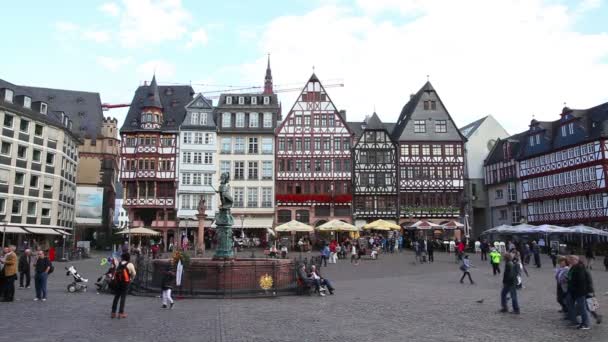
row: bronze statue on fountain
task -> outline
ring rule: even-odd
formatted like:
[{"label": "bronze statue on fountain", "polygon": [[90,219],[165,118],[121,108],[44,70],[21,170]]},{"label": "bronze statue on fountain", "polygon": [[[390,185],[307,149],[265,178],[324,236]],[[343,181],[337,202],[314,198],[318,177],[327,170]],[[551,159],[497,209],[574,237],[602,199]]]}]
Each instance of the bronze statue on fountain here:
[{"label": "bronze statue on fountain", "polygon": [[230,193],[230,187],[229,183],[230,175],[228,172],[223,172],[220,177],[220,185],[217,191],[220,198],[220,206],[219,211],[215,216],[217,236],[218,245],[213,258],[215,260],[230,260],[234,259],[233,244],[233,238],[232,227],[234,223],[234,219],[231,213],[231,209],[233,204],[233,199]]}]

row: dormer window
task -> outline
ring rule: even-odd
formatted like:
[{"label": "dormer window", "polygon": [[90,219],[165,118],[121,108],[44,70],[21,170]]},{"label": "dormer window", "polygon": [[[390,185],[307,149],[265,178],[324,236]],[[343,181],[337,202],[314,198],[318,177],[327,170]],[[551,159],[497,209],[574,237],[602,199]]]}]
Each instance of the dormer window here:
[{"label": "dormer window", "polygon": [[24,96],[23,107],[30,109],[31,109],[31,98],[27,96]]},{"label": "dormer window", "polygon": [[239,96],[241,97],[238,97],[238,103],[239,105],[243,105],[245,102],[245,98],[243,96]]},{"label": "dormer window", "polygon": [[227,96],[226,99],[226,104],[231,105],[232,103],[232,96]]},{"label": "dormer window", "polygon": [[47,113],[48,107],[46,103],[41,103],[40,106],[40,113],[46,115]]},{"label": "dormer window", "polygon": [[200,114],[200,125],[207,125],[207,113],[203,113],[205,112],[201,113]]},{"label": "dormer window", "polygon": [[13,101],[14,92],[10,89],[5,89],[4,100],[6,102],[12,103]]},{"label": "dormer window", "polygon": [[251,104],[253,105],[257,105],[257,98],[256,96],[252,96],[251,99]]},{"label": "dormer window", "polygon": [[270,104],[270,97],[266,96],[265,96],[263,100],[264,105],[266,105]]},{"label": "dormer window", "polygon": [[195,125],[198,124],[198,117],[199,113],[198,112],[195,112],[191,113],[191,124]]},{"label": "dormer window", "polygon": [[567,137],[565,136],[570,135],[574,134],[574,124],[571,122],[567,124],[561,126],[561,133],[562,137]]}]

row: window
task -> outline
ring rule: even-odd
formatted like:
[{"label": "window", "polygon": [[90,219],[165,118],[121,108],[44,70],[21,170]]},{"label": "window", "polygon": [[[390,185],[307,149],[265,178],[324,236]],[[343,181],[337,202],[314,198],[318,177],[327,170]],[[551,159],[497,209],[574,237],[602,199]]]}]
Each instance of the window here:
[{"label": "window", "polygon": [[214,137],[213,133],[205,133],[204,136],[204,144],[213,144],[214,142]]},{"label": "window", "polygon": [[201,173],[193,173],[192,176],[192,185],[201,185],[202,180]]},{"label": "window", "polygon": [[570,134],[574,134],[574,130],[573,126],[574,126],[572,122],[568,124],[569,135]]},{"label": "window", "polygon": [[244,98],[243,96],[239,96],[238,99],[238,103],[239,105],[243,105],[245,103]]},{"label": "window", "polygon": [[321,138],[316,137],[314,141],[314,148],[316,151],[320,151],[321,149]]},{"label": "window", "polygon": [[51,166],[54,165],[55,157],[55,155],[53,153],[47,152],[46,157],[46,164]]},{"label": "window", "polygon": [[242,161],[235,161],[234,164],[234,179],[237,180],[243,180],[244,178],[244,162]]},{"label": "window", "polygon": [[270,97],[266,96],[265,96],[263,100],[264,105],[266,105],[270,104]]},{"label": "window", "polygon": [[190,204],[191,206],[191,195],[187,194],[181,196],[181,209],[191,209]]},{"label": "window", "polygon": [[36,216],[37,208],[37,203],[35,202],[28,202],[27,209],[27,215],[30,216]]},{"label": "window", "polygon": [[29,125],[30,123],[29,121],[22,118],[20,121],[20,131],[26,133],[28,133],[29,129]]},{"label": "window", "polygon": [[248,147],[248,153],[251,154],[258,154],[258,138],[256,137],[251,137],[249,138]]},{"label": "window", "polygon": [[540,134],[536,134],[535,136],[536,144],[540,144]]},{"label": "window", "polygon": [[203,113],[205,112],[201,113],[200,114],[200,125],[207,125],[208,119],[208,113]]},{"label": "window", "polygon": [[273,138],[262,138],[262,154],[272,154],[273,152]]},{"label": "window", "polygon": [[295,138],[295,151],[302,151],[302,139],[300,138]]},{"label": "window", "polygon": [[257,180],[258,178],[258,162],[256,161],[252,161],[248,162],[248,179],[251,180]]},{"label": "window", "polygon": [[202,152],[194,152],[193,155],[193,163],[196,164],[202,164],[202,156],[203,156]]},{"label": "window", "polygon": [[247,188],[247,207],[254,207],[252,208],[258,207],[258,188]]},{"label": "window", "polygon": [[232,103],[232,96],[226,96],[226,104],[227,104],[231,105]]},{"label": "window", "polygon": [[567,133],[567,130],[566,125],[562,125],[561,128],[561,133],[562,137],[566,137]]},{"label": "window", "polygon": [[233,191],[234,192],[233,201],[233,206],[236,208],[240,208],[244,207],[244,188],[236,187],[235,187]]},{"label": "window", "polygon": [[212,174],[210,173],[205,173],[201,176],[203,176],[202,180],[202,184],[207,186],[212,185]]},{"label": "window", "polygon": [[262,179],[265,180],[271,180],[273,177],[273,162],[271,161],[263,161],[262,164]]},{"label": "window", "polygon": [[424,120],[415,120],[414,123],[414,133],[425,133],[426,131],[426,124]]},{"label": "window", "polygon": [[27,148],[26,146],[18,145],[18,151],[17,158],[22,159],[26,159],[27,157]]},{"label": "window", "polygon": [[229,161],[221,161],[220,164],[220,172],[221,174],[226,173],[230,173],[231,169],[231,162]]},{"label": "window", "polygon": [[259,117],[258,113],[249,113],[249,127],[252,128],[258,128],[259,126]]},{"label": "window", "polygon": [[327,172],[331,172],[331,160],[325,160],[323,161],[324,167],[324,171]]},{"label": "window", "polygon": [[334,162],[334,171],[337,172],[342,172],[342,161],[339,159],[335,159]]},{"label": "window", "polygon": [[235,138],[234,153],[237,154],[241,154],[245,153],[245,138],[243,137],[237,137]]},{"label": "window", "polygon": [[331,142],[330,138],[323,138],[323,150],[328,151],[332,150],[331,149]]},{"label": "window", "polygon": [[241,113],[236,113],[236,118],[235,127],[241,128],[245,127],[245,113]]},{"label": "window", "polygon": [[272,192],[273,194],[272,188],[264,187],[262,190],[261,207],[266,208],[271,208],[272,206]]},{"label": "window", "polygon": [[268,113],[268,112],[263,114],[263,127],[266,128],[271,128],[272,126],[272,113]]},{"label": "window", "polygon": [[303,150],[306,151],[310,151],[310,143],[311,141],[309,137],[305,137],[304,139],[304,143]]},{"label": "window", "polygon": [[48,114],[47,113],[48,107],[46,103],[41,103],[40,106],[40,113],[44,115]]},{"label": "window", "polygon": [[223,137],[221,141],[221,152],[224,153],[231,153],[231,138],[229,137]]},{"label": "window", "polygon": [[21,200],[18,200],[14,199],[12,203],[12,209],[11,213],[14,215],[20,215],[21,213],[21,204],[22,204]]},{"label": "window", "polygon": [[203,159],[204,164],[208,165],[213,164],[213,157],[212,153],[204,153],[204,161]]},{"label": "window", "polygon": [[183,143],[186,144],[191,144],[192,142],[192,133],[190,132],[184,132],[183,139]]},{"label": "window", "polygon": [[194,125],[198,124],[198,118],[199,114],[196,112],[192,112],[191,115],[191,124]]},{"label": "window", "polygon": [[432,152],[434,156],[441,156],[441,145],[433,145],[432,148]]},{"label": "window", "polygon": [[182,173],[182,185],[191,185],[191,173]]},{"label": "window", "polygon": [[341,149],[341,138],[334,138],[334,151],[340,151]]},{"label": "window", "polygon": [[503,209],[499,211],[499,218],[502,222],[503,221],[507,220],[507,210],[505,209]]},{"label": "window", "polygon": [[35,124],[35,130],[34,132],[36,136],[42,136],[43,134],[43,126],[39,124]]},{"label": "window", "polygon": [[30,175],[30,188],[34,188],[36,189],[38,188],[39,176],[35,175]]},{"label": "window", "polygon": [[50,178],[48,177],[44,179],[44,186],[43,190],[46,191],[52,191],[54,181],[53,178]]},{"label": "window", "polygon": [[534,136],[530,136],[529,139],[529,144],[532,148],[534,145]]},{"label": "window", "polygon": [[231,113],[225,112],[222,115],[222,127],[227,128],[231,127]]},{"label": "window", "polygon": [[494,197],[497,199],[502,199],[504,195],[503,192],[504,191],[500,189],[495,191],[496,196]]},{"label": "window", "polygon": [[195,133],[194,134],[194,143],[197,144],[203,144],[203,133],[201,132],[197,132]]},{"label": "window", "polygon": [[25,96],[24,99],[24,105],[22,105],[26,108],[30,109],[31,107],[31,98],[27,96]]},{"label": "window", "polygon": [[188,164],[192,163],[192,153],[190,152],[183,152],[182,158],[182,162]]},{"label": "window", "polygon": [[251,99],[251,104],[253,105],[257,105],[257,98],[256,96],[252,96]]},{"label": "window", "polygon": [[5,113],[4,118],[4,127],[13,129],[14,116]]},{"label": "window", "polygon": [[4,101],[7,102],[12,103],[13,101],[13,95],[14,95],[13,91],[9,89],[5,89],[5,96]]},{"label": "window", "polygon": [[436,120],[435,123],[435,132],[438,133],[446,133],[447,131],[447,121],[445,120]]},{"label": "window", "polygon": [[422,155],[425,156],[429,156],[430,154],[430,145],[422,145]]}]

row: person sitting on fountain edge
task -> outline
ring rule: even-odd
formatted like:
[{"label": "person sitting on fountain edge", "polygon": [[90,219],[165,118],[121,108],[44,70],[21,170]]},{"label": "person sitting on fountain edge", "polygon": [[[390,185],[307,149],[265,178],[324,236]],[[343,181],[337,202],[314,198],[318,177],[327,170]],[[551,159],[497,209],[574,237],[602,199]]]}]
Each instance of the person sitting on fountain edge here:
[{"label": "person sitting on fountain edge", "polygon": [[321,285],[322,286],[326,286],[330,294],[333,295],[335,290],[328,279],[323,278],[320,274],[315,265],[311,265],[311,270],[309,274],[309,278],[312,279],[313,282],[317,291],[322,295],[323,295],[320,290]]}]

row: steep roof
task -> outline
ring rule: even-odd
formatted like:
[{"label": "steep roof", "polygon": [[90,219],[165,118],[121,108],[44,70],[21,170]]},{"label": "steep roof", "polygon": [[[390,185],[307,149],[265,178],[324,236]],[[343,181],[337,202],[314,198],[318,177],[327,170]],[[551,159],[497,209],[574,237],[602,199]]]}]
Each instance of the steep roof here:
[{"label": "steep roof", "polygon": [[362,121],[350,121],[346,123],[355,136],[355,141],[358,141],[359,137],[362,135],[365,130],[386,130],[389,136],[394,128],[395,123],[382,123],[378,115],[374,112],[373,114]]},{"label": "steep roof", "polygon": [[[160,130],[173,131],[177,131],[184,119],[186,112],[185,106],[191,101],[195,92],[191,86],[187,85],[157,86],[156,86],[160,104],[163,112],[163,121]],[[147,129],[140,129],[140,122],[142,109],[147,106],[146,100],[151,92],[153,93],[152,84],[140,86],[136,90],[124,123],[120,130],[121,132],[144,131],[154,131]]]},{"label": "steep roof", "polygon": [[368,118],[366,124],[366,129],[385,129],[385,128],[382,122],[376,113],[374,112],[371,117]]},{"label": "steep roof", "polygon": [[[466,137],[464,137],[458,129],[436,91],[428,80],[416,94],[410,96],[409,100],[404,106],[401,112],[391,135],[394,141],[466,141]],[[412,119],[419,120],[423,120],[426,122],[434,122],[434,120],[446,120],[448,130],[444,133],[435,133],[433,127],[428,127],[425,133],[414,133],[414,125],[411,121]],[[425,110],[423,105],[426,100],[435,101],[437,108],[434,110]]]},{"label": "steep roof", "polygon": [[498,139],[489,153],[484,162],[484,165],[488,165],[505,161],[509,161],[505,157],[503,152],[503,148],[504,144],[509,143],[511,144],[511,159],[515,158],[518,155],[522,141],[525,140],[526,132],[522,132],[503,139]]},{"label": "steep roof", "polygon": [[464,126],[460,128],[460,131],[467,139],[471,137],[474,133],[481,125],[484,122],[488,116],[485,116]]},{"label": "steep roof", "polygon": [[147,95],[144,100],[143,105],[143,107],[146,107],[163,108],[161,103],[160,98],[158,87],[155,76],[154,74],[152,81],[148,87]]}]

